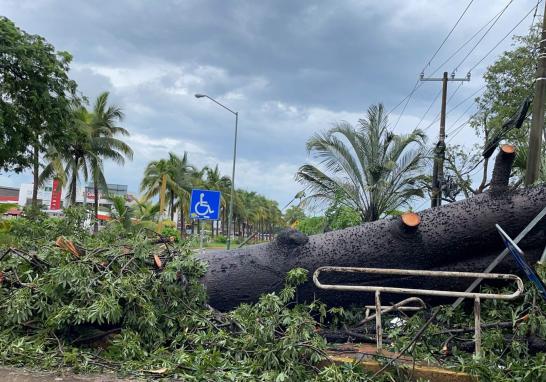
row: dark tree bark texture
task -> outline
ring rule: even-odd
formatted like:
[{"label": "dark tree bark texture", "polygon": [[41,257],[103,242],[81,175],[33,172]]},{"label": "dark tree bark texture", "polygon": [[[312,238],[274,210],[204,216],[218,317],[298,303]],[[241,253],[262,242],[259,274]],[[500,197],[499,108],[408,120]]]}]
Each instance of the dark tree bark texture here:
[{"label": "dark tree bark texture", "polygon": [[[495,227],[496,223],[502,226],[508,234],[514,237],[546,206],[546,186],[512,190],[507,189],[513,154],[502,149],[496,162],[490,191],[465,200],[422,211],[418,216],[389,218],[349,228],[308,237],[295,230],[284,230],[273,242],[250,246],[235,250],[210,252],[203,255],[202,259],[208,262],[208,271],[203,281],[207,289],[210,304],[221,310],[227,310],[241,303],[256,301],[261,294],[281,290],[286,273],[297,266],[309,270],[308,281],[298,289],[299,301],[317,299],[334,306],[373,303],[373,293],[327,291],[316,288],[311,279],[313,272],[320,266],[341,266],[482,272],[504,247],[501,239]],[[452,290],[463,290],[473,281],[468,279],[451,279],[349,274],[323,274],[320,282],[367,285],[375,285]],[[531,263],[537,260],[546,242],[546,224],[542,222],[533,229],[520,244]],[[511,257],[507,256],[504,261],[494,270],[498,273],[519,271]],[[383,303],[396,302],[406,297],[401,295],[382,295]],[[440,301],[428,300],[433,303]]]}]

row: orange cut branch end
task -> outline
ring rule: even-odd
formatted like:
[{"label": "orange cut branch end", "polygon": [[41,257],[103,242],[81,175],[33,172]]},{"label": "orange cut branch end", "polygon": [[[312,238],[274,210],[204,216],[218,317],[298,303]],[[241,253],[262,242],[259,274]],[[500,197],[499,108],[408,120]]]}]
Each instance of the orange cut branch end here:
[{"label": "orange cut branch end", "polygon": [[416,227],[420,224],[421,220],[420,216],[416,213],[412,212],[406,212],[401,215],[401,219],[404,225],[408,226],[409,227]]},{"label": "orange cut branch end", "polygon": [[160,269],[162,268],[162,262],[158,255],[154,255],[154,262],[157,268]]},{"label": "orange cut branch end", "polygon": [[515,146],[510,144],[502,144],[500,148],[502,149],[500,150],[506,154],[513,154],[515,151]]}]

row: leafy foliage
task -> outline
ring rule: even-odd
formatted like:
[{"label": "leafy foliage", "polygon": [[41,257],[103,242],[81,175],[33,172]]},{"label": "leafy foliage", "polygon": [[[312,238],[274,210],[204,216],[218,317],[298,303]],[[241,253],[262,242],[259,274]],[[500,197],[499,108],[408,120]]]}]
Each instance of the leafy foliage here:
[{"label": "leafy foliage", "polygon": [[[15,26],[13,22],[4,17],[0,17],[0,89],[0,169],[21,171],[39,161],[37,153],[50,143],[64,141],[71,133],[67,130],[69,110],[76,87],[76,83],[68,78],[68,72],[71,56],[66,52],[56,52],[53,46],[40,36],[29,34]],[[29,150],[29,146],[33,146],[34,150]]]},{"label": "leafy foliage", "polygon": [[[482,355],[476,358],[472,353],[474,349],[473,336],[474,319],[471,309],[466,312],[460,307],[455,311],[450,306],[442,307],[433,324],[428,327],[412,350],[412,355],[418,359],[467,372],[485,381],[541,381],[546,379],[546,355],[543,350],[536,354],[531,352],[527,342],[530,335],[543,340],[546,336],[546,305],[532,284],[528,283],[523,298],[516,301],[488,300],[482,301],[482,323],[511,323],[507,327],[493,325],[487,328],[482,328]],[[427,319],[427,314],[420,313],[405,322],[403,326],[387,326],[387,334],[393,341],[392,350],[396,351],[404,348]],[[450,333],[448,329],[469,328],[465,333]],[[486,292],[493,292],[492,288],[481,288]]]},{"label": "leafy foliage", "polygon": [[[79,207],[65,210],[65,219],[37,217],[33,220],[17,219],[10,222],[10,231],[16,239],[17,251],[8,253],[0,262],[0,364],[32,366],[47,369],[70,368],[77,372],[99,372],[108,368],[122,374],[153,378],[178,378],[183,380],[320,381],[407,381],[403,369],[393,369],[374,379],[357,365],[323,365],[326,342],[316,331],[325,321],[337,328],[361,319],[361,311],[327,308],[318,301],[308,305],[297,304],[297,286],[308,279],[307,270],[295,269],[287,273],[285,287],[280,293],[264,294],[256,304],[243,304],[231,312],[219,313],[205,303],[205,293],[199,279],[205,273],[205,265],[193,258],[186,243],[134,227],[127,231],[121,222],[114,221],[93,237],[81,226],[86,212]],[[445,341],[445,328],[472,327],[472,315],[459,310],[443,309],[411,352],[415,358],[481,376],[485,380],[505,381],[514,380],[528,381],[545,379],[546,373],[544,353],[530,354],[524,338],[532,334],[544,339],[546,332],[546,307],[530,285],[522,302],[485,301],[481,315],[485,322],[509,321],[515,324],[505,329],[491,328],[483,330],[483,356],[478,360],[459,348],[459,342],[472,339],[472,332],[456,335],[449,355],[440,351]],[[385,316],[384,331],[392,342],[390,350],[400,350],[410,341],[426,319],[427,312],[406,319],[403,326],[390,325]]]},{"label": "leafy foliage", "polygon": [[307,217],[299,221],[296,226],[296,229],[307,235],[312,235],[316,234],[323,233],[326,226],[326,221],[325,217],[321,216],[314,216],[312,217]]},{"label": "leafy foliage", "polygon": [[290,226],[294,224],[298,224],[299,221],[301,221],[306,218],[305,212],[304,211],[301,207],[294,205],[286,209],[286,210],[283,217],[285,222]]},{"label": "leafy foliage", "polygon": [[388,119],[382,104],[370,106],[366,118],[359,120],[357,128],[346,122],[340,123],[324,133],[314,135],[307,141],[307,150],[319,161],[319,165],[309,164],[302,165],[296,175],[296,180],[303,184],[310,193],[306,199],[320,203],[338,200],[346,206],[358,212],[362,222],[377,220],[388,212],[410,203],[413,198],[423,197],[422,189],[417,183],[422,177],[421,172],[426,155],[424,145],[425,135],[421,130],[415,130],[406,135],[397,135],[388,129]]},{"label": "leafy foliage", "polygon": [[[185,243],[172,242],[156,235],[148,238],[144,232],[125,231],[122,224],[113,224],[93,237],[80,228],[81,211],[73,209],[66,212],[67,219],[17,220],[12,229],[19,239],[17,253],[8,253],[0,263],[2,278],[0,293],[0,360],[3,364],[31,365],[46,368],[72,367],[77,371],[98,371],[104,368],[112,368],[124,373],[177,377],[186,380],[308,380],[316,377],[316,365],[323,357],[324,340],[316,332],[312,306],[293,305],[297,285],[308,278],[305,270],[295,269],[287,275],[285,289],[278,294],[265,294],[256,305],[242,305],[230,313],[222,314],[206,306],[204,289],[199,281],[205,270],[204,265],[193,258]],[[76,254],[54,240],[58,235],[75,244]],[[158,256],[162,264],[159,270],[153,256]]]},{"label": "leafy foliage", "polygon": [[[335,230],[342,229],[354,226],[361,224],[361,218],[358,212],[351,208],[343,204],[340,197],[336,197],[332,202],[325,212],[326,225],[329,230]],[[386,210],[385,213],[389,213]]]}]

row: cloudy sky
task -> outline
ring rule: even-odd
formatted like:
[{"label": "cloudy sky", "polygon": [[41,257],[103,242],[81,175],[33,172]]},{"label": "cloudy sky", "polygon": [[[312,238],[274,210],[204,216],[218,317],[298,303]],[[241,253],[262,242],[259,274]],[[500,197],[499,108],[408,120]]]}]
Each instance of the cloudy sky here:
[{"label": "cloudy sky", "polygon": [[[219,164],[222,173],[231,174],[234,117],[206,99],[194,99],[194,93],[206,93],[240,113],[238,153],[236,181],[238,187],[254,190],[278,201],[282,207],[301,187],[292,180],[297,168],[307,160],[305,141],[309,136],[342,120],[355,123],[371,104],[382,102],[391,110],[412,90],[420,73],[468,4],[469,0],[359,0],[313,1],[271,0],[256,1],[204,0],[1,0],[0,14],[6,16],[27,32],[42,35],[58,49],[71,52],[74,57],[70,75],[78,82],[80,91],[91,99],[108,90],[113,101],[121,106],[127,115],[122,124],[132,133],[129,141],[135,152],[135,159],[122,168],[108,163],[106,170],[108,182],[128,185],[136,193],[146,162],[166,156],[169,150],[180,154],[187,150],[191,162],[199,166]],[[472,67],[472,81],[462,84],[450,83],[448,111],[458,105],[446,118],[450,143],[473,144],[476,140],[467,125],[457,129],[473,111],[471,95],[483,87],[481,75],[498,54],[511,46],[509,38],[485,56],[522,19],[521,24],[510,34],[525,34],[531,24],[537,0],[474,0],[449,39],[425,70],[427,77],[481,28],[486,27],[436,72],[457,70],[457,77],[464,77]],[[406,132],[416,127],[440,88],[440,83],[424,82],[414,93],[402,114],[404,103],[390,114],[390,119],[397,132]],[[437,101],[418,127],[427,129],[431,142],[437,138],[437,123],[433,123],[440,106]],[[17,186],[22,182],[30,182],[30,175],[0,174],[0,184]],[[495,24],[488,23],[507,3],[511,3]],[[490,30],[476,48],[472,48],[491,26]]]}]

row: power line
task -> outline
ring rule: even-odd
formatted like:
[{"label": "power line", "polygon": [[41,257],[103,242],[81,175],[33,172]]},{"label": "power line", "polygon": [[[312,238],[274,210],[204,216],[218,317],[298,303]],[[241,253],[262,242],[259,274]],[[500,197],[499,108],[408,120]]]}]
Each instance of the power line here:
[{"label": "power line", "polygon": [[[469,69],[469,73],[470,72],[478,66],[486,58],[508,37],[509,37],[514,30],[532,13],[535,8],[534,6],[511,30],[488,51],[476,64]],[[543,1],[539,0],[539,3]]]},{"label": "power line", "polygon": [[463,112],[459,117],[450,127],[450,131],[448,131],[446,135],[451,136],[457,128],[454,128],[457,124],[463,117],[467,116],[468,111],[473,107],[475,106],[472,102]]},{"label": "power line", "polygon": [[448,104],[451,100],[462,86],[463,84],[463,82],[460,82],[456,89],[453,92],[447,100],[447,102]]},{"label": "power line", "polygon": [[474,0],[471,0],[466,7],[458,19],[442,42],[433,55],[428,61],[426,65],[424,67],[422,71],[423,73],[425,70],[430,64],[444,45],[453,32],[460,22],[461,20],[467,12]]},{"label": "power line", "polygon": [[463,58],[455,68],[453,71],[456,72],[458,69],[466,60],[482,41],[489,32],[498,21],[511,4],[512,4],[513,0],[510,0],[508,3],[502,10],[498,15],[493,22],[485,32],[480,38],[478,41],[471,49]]},{"label": "power line", "polygon": [[461,105],[468,101],[470,99],[474,97],[475,95],[486,87],[486,85],[484,85],[482,86],[470,95],[461,101],[451,109],[448,112],[448,114],[452,112],[456,109]]},{"label": "power line", "polygon": [[397,120],[393,128],[393,130],[396,129],[396,128],[410,101],[413,95],[416,91],[421,85],[421,84],[418,80],[418,84],[415,85],[412,91],[407,98],[407,100],[401,112],[398,116]]},{"label": "power line", "polygon": [[[454,57],[480,33],[504,11],[501,10],[495,15],[485,24],[471,37],[465,42],[441,64],[437,66],[435,70],[430,74],[431,76],[438,72],[441,69]],[[543,0],[538,0],[541,1]]]},{"label": "power line", "polygon": [[472,120],[478,113],[477,111],[476,113],[472,114],[467,120],[460,124],[457,128],[453,129],[450,135],[449,134],[450,139],[446,142],[448,143],[452,141],[463,129],[465,126],[469,124]]},{"label": "power line", "polygon": [[[458,19],[440,45],[429,60],[427,62],[423,68],[422,73],[428,67],[444,45],[453,32],[460,22],[461,20],[467,12],[470,6],[474,0],[470,0],[466,7]],[[408,104],[416,90],[420,87],[420,82],[418,79],[412,89],[397,105],[387,112],[387,116],[391,114],[395,110],[406,101],[402,112],[399,116],[395,125],[396,127]]]},{"label": "power line", "polygon": [[440,89],[435,97],[428,107],[425,112],[422,116],[418,124],[417,124],[415,129],[417,129],[421,124],[428,113],[434,104],[435,104],[442,92],[442,89]]},{"label": "power line", "polygon": [[537,4],[536,4],[533,16],[531,23],[529,32],[531,32],[534,25],[535,19],[537,14],[538,8],[539,5],[542,0],[537,0]]},{"label": "power line", "polygon": [[[440,119],[441,112],[438,112],[438,113],[432,122],[423,129],[425,131],[427,130],[433,125]],[[462,85],[462,83],[460,83],[458,87],[455,90],[450,96],[447,100],[446,104],[450,104],[449,103],[453,97],[455,95]],[[453,108],[446,112],[446,116],[455,109],[456,108]]]},{"label": "power line", "polygon": [[408,95],[407,95],[394,107],[388,111],[386,115],[388,116],[389,115],[395,110],[405,101],[412,96],[419,86],[419,80],[417,80],[414,86]]}]

